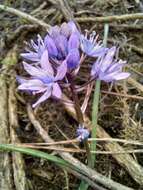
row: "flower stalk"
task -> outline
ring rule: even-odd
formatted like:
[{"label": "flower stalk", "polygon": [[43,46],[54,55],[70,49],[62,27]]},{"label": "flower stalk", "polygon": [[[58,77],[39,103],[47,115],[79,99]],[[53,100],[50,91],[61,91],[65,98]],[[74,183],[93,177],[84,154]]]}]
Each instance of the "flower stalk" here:
[{"label": "flower stalk", "polygon": [[75,87],[74,82],[72,75],[68,74],[67,78],[68,77],[69,84],[70,82],[70,87],[72,95],[73,100],[75,105],[75,108],[78,119],[79,124],[82,126],[84,121],[82,112],[80,106],[79,101]]},{"label": "flower stalk", "polygon": [[[75,87],[73,79],[73,78],[69,73],[68,78],[68,79],[71,85],[70,86],[72,94],[72,97],[75,104],[75,108],[79,124],[79,126],[84,127],[84,121],[83,114],[81,110],[78,97]],[[88,163],[91,163],[91,158],[92,160],[91,155],[90,148],[87,140],[85,139],[84,138],[83,142],[86,150]]]}]

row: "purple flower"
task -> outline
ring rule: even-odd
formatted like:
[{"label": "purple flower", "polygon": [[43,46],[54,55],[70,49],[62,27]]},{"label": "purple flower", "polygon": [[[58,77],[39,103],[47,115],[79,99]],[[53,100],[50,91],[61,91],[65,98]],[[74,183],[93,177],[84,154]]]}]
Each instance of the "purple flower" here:
[{"label": "purple flower", "polygon": [[103,45],[101,41],[97,42],[98,36],[97,36],[95,31],[92,32],[89,36],[89,38],[87,32],[88,32],[87,30],[85,35],[81,35],[81,48],[84,53],[85,53],[89,56],[94,57],[98,57],[104,55],[108,49],[108,48],[103,47]]},{"label": "purple flower", "polygon": [[83,126],[79,126],[77,130],[77,135],[78,137],[77,138],[81,141],[85,140],[89,137],[90,133],[88,130],[89,129],[84,128]]},{"label": "purple flower", "polygon": [[40,35],[37,35],[38,39],[37,37],[37,42],[35,43],[32,39],[31,42],[29,45],[30,46],[32,50],[28,49],[27,48],[27,52],[26,53],[22,53],[21,56],[26,59],[33,62],[38,62],[39,64],[42,55],[45,49],[45,45],[43,40]]},{"label": "purple flower", "polygon": [[122,69],[126,62],[126,61],[119,60],[115,59],[114,58],[116,51],[116,47],[113,47],[109,49],[106,54],[98,58],[96,62],[94,63],[92,67],[91,74],[92,76],[98,78],[96,79],[102,80],[106,82],[111,82],[113,81],[125,79],[129,77],[131,75],[127,72],[122,72]]},{"label": "purple flower", "polygon": [[48,34],[46,36],[44,40],[45,45],[48,50],[49,56],[49,58],[53,60],[60,61],[66,60],[67,64],[69,70],[74,69],[79,65],[80,58],[79,47],[80,40],[79,39],[80,35],[78,30],[76,26],[73,21],[71,21],[67,23],[63,23],[60,27],[58,26],[56,26],[52,27]]},{"label": "purple flower", "polygon": [[59,87],[58,81],[62,80],[65,76],[67,71],[67,65],[66,61],[63,61],[60,66],[57,67],[57,70],[56,75],[49,61],[48,55],[48,51],[46,49],[42,54],[40,62],[40,66],[33,66],[24,62],[23,64],[24,68],[31,77],[29,79],[25,79],[21,77],[18,76],[17,79],[20,84],[18,88],[20,90],[22,90],[31,91],[33,95],[34,94],[43,93],[43,94],[35,104],[33,104],[33,107],[37,106],[37,105],[46,100],[50,97],[53,96],[51,97],[61,98],[62,93],[61,90],[60,85]]}]

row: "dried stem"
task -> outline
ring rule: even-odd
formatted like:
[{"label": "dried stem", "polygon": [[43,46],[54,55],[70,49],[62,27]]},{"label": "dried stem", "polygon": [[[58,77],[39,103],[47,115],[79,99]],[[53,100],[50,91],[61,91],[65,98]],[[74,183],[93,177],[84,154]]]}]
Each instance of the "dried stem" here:
[{"label": "dried stem", "polygon": [[49,25],[43,21],[38,19],[34,17],[29,14],[28,14],[16,9],[3,5],[0,4],[0,9],[16,15],[29,21],[32,23],[37,24],[41,26],[45,29],[48,30],[50,27],[50,25]]},{"label": "dried stem", "polygon": [[[136,141],[132,140],[128,140],[115,138],[88,138],[87,142],[88,141],[90,143],[92,141],[104,142],[105,140],[106,144],[108,142],[115,142],[124,143],[126,145],[130,144],[133,145],[143,146],[143,142]],[[79,143],[79,140],[77,139],[71,139],[69,140],[59,141],[51,143],[29,143],[27,144],[36,145],[44,145],[48,146],[55,145],[61,145],[75,143]]]},{"label": "dried stem", "polygon": [[[122,97],[130,99],[143,100],[143,97],[141,96],[132,95],[128,94],[123,94],[115,92],[105,91],[106,90],[101,90],[101,93],[106,94],[112,95],[115,96]],[[130,78],[128,81],[130,84],[134,84],[135,83],[131,82]],[[133,78],[133,80],[134,80],[134,79]],[[140,85],[141,85],[141,84],[140,83]]]},{"label": "dried stem", "polygon": [[121,21],[134,20],[139,19],[143,19],[143,13],[135,13],[133,14],[116,15],[112,16],[94,17],[78,17],[74,19],[80,23],[83,22],[85,23],[86,22],[94,22],[103,23],[107,23],[117,21],[117,22]]},{"label": "dried stem", "polygon": [[[15,74],[11,79],[11,83],[9,89],[9,115],[10,133],[11,141],[13,144],[17,143],[21,143],[20,142],[17,135],[15,131],[16,130],[19,128],[17,114],[17,102],[15,96]],[[27,190],[29,189],[27,179],[26,181],[26,176],[24,168],[25,168],[24,161],[22,155],[19,153],[12,153],[12,160],[13,172],[14,182],[16,190]]]},{"label": "dried stem", "polygon": [[139,92],[143,92],[143,85],[141,84],[131,77],[130,76],[127,80],[127,82],[136,88]]},{"label": "dried stem", "polygon": [[[0,77],[0,143],[5,143],[5,144],[9,143],[10,139],[9,140],[9,135],[8,118],[8,104],[7,99],[8,101],[7,87],[6,82],[6,78],[4,74],[1,74]],[[9,154],[5,152],[0,152],[0,189],[3,190],[13,190],[13,184],[12,180],[10,159]]]},{"label": "dried stem", "polygon": [[[37,146],[36,144],[26,143],[15,143],[10,145],[16,145],[20,147],[31,148],[36,149],[51,150],[62,152],[77,153],[86,153],[86,150],[84,149],[68,148],[63,147],[59,146],[61,147],[57,146],[58,147],[52,146],[53,145],[55,145],[54,142],[51,146],[41,146],[43,145],[39,146],[39,145]],[[143,149],[134,149],[128,150],[129,149],[122,151],[102,151],[98,150],[94,151],[91,151],[91,153],[96,154],[101,154],[105,155],[112,154],[130,154],[128,153],[134,154],[134,153],[138,154],[143,153]]]}]

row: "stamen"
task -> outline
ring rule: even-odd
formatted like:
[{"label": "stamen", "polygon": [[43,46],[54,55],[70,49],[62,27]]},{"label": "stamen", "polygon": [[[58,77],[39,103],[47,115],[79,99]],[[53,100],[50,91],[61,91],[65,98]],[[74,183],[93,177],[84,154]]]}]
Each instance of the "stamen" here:
[{"label": "stamen", "polygon": [[38,45],[32,40],[31,39],[30,47],[31,47],[37,51],[38,51]]},{"label": "stamen", "polygon": [[44,45],[44,43],[40,35],[38,33],[37,38],[38,36],[38,40],[37,40],[39,45]]},{"label": "stamen", "polygon": [[93,43],[94,37],[94,35],[92,34],[90,34],[89,39],[91,43]]},{"label": "stamen", "polygon": [[90,38],[89,39],[91,43],[93,43],[95,35],[96,35],[96,32],[94,31],[90,34]]},{"label": "stamen", "polygon": [[97,40],[99,36],[100,35],[96,35],[95,39],[94,39],[93,43],[96,44]]},{"label": "stamen", "polygon": [[98,41],[97,45],[101,47],[103,46],[102,41]]},{"label": "stamen", "polygon": [[85,31],[85,36],[86,40],[88,36],[88,32],[89,32],[86,28]]}]

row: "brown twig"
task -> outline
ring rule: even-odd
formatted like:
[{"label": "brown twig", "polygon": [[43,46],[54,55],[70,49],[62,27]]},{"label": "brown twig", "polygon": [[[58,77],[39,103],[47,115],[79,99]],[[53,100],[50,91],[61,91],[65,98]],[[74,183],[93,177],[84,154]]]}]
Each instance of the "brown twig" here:
[{"label": "brown twig", "polygon": [[[131,24],[133,25],[129,24],[114,24],[110,23],[110,30],[115,29],[117,31],[126,31],[124,32],[131,30],[131,31],[135,31],[136,32],[138,30],[143,30],[143,25],[141,24]],[[101,27],[100,26],[103,28],[103,25],[99,25],[101,24],[99,23],[97,23],[91,27],[90,31],[93,31],[96,27],[97,29],[97,26]]]},{"label": "brown twig", "polygon": [[[0,143],[4,143],[5,144],[9,143],[10,139],[9,138],[8,119],[8,101],[7,103],[8,97],[6,81],[6,78],[4,74],[2,73],[1,72],[0,79]],[[5,152],[0,152],[0,189],[7,190],[13,190],[13,185],[11,173],[11,167],[9,154]]]},{"label": "brown twig", "polygon": [[34,15],[38,13],[36,12],[40,12],[47,4],[47,2],[45,0],[40,6],[31,12],[31,15]]},{"label": "brown twig", "polygon": [[[136,141],[132,140],[121,139],[115,138],[90,138],[89,137],[88,142],[94,141],[101,142],[107,142],[105,143],[110,142],[117,142],[122,143],[126,145],[129,144],[134,145],[143,146],[143,142]],[[48,146],[53,145],[61,145],[75,143],[79,143],[79,140],[77,139],[72,139],[68,140],[60,141],[48,143],[30,143],[28,144],[35,145],[44,145]]]},{"label": "brown twig", "polygon": [[[138,96],[134,95],[124,94],[113,92],[101,90],[102,93],[106,94],[113,95],[121,97],[126,97],[124,98],[132,99],[143,100],[143,97],[142,96]],[[131,82],[131,84],[132,84],[132,83]]]},{"label": "brown twig", "polygon": [[117,21],[117,22],[120,21],[134,20],[139,19],[143,19],[143,13],[133,13],[135,14],[131,14],[117,15],[110,16],[96,17],[76,17],[75,20],[80,23],[91,22],[106,23]]},{"label": "brown twig", "polygon": [[31,15],[21,11],[14,8],[13,8],[0,4],[0,9],[4,11],[6,11],[10,13],[14,14],[22,18],[23,18],[32,23],[40,25],[42,27],[47,30],[50,28],[50,25],[49,25],[43,21],[36,18],[32,16]]},{"label": "brown twig", "polygon": [[[17,143],[21,143],[20,142],[17,135],[15,131],[16,130],[19,128],[17,114],[17,104],[14,92],[15,92],[16,85],[15,82],[15,76],[14,74],[11,78],[11,81],[9,89],[9,97],[8,101],[9,109],[9,115],[10,133],[11,141],[13,144]],[[19,153],[12,153],[12,158],[13,174],[14,182],[16,190],[27,190],[29,189],[28,185],[24,168],[25,168],[24,161],[22,155]]]},{"label": "brown twig", "polygon": [[[64,148],[57,146],[58,147],[46,146],[39,146],[35,145],[37,146],[30,144],[32,143],[22,143],[18,144],[17,143],[13,144],[16,145],[20,147],[23,147],[36,149],[51,150],[63,152],[76,153],[86,153],[86,150],[84,149],[68,148],[62,147]],[[143,149],[130,149],[132,150],[118,151],[97,151],[99,150],[95,151],[91,151],[91,153],[98,154],[105,154],[103,155],[112,154],[127,154],[132,153],[130,154],[135,153],[143,153]],[[12,143],[11,145],[13,145]]]},{"label": "brown twig", "polygon": [[77,0],[77,3],[80,4],[84,5],[84,4],[93,2],[93,0]]},{"label": "brown twig", "polygon": [[130,76],[127,80],[127,82],[136,88],[139,92],[143,92],[143,85],[141,84],[131,77]]}]

